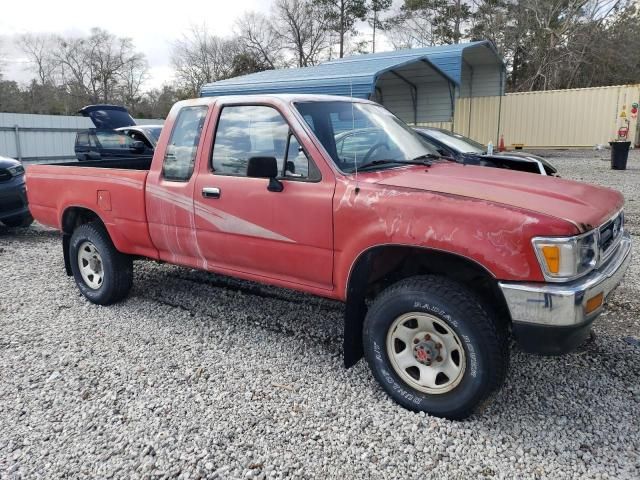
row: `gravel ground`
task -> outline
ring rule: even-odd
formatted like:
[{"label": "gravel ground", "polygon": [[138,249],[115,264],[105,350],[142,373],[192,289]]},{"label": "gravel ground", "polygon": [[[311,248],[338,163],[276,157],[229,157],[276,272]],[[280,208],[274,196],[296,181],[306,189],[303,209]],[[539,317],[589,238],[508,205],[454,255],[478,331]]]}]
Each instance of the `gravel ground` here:
[{"label": "gravel ground", "polygon": [[[483,412],[464,422],[453,422],[407,411],[393,403],[377,386],[363,361],[348,371],[341,366],[342,304],[297,293],[152,262],[136,262],[134,291],[126,302],[104,309],[82,299],[72,280],[64,275],[58,233],[37,226],[26,230],[0,230],[0,478],[68,477],[179,478],[640,478],[640,321],[640,264],[638,250],[628,275],[595,327],[596,337],[574,353],[558,358],[543,358],[512,351],[512,369],[504,387]],[[633,151],[629,171],[609,171],[605,152],[546,152],[564,176],[615,187],[625,193],[629,228],[640,243],[640,154]]]}]

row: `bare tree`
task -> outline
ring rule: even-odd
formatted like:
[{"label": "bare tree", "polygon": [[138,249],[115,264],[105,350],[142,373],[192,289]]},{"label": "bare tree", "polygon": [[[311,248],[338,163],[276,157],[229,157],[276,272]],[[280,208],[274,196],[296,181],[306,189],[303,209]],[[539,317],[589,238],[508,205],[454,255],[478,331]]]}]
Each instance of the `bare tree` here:
[{"label": "bare tree", "polygon": [[118,73],[119,95],[124,104],[132,107],[136,105],[141,101],[143,94],[143,86],[145,81],[149,79],[148,72],[148,64],[145,58],[141,56],[130,59]]},{"label": "bare tree", "polygon": [[58,36],[52,54],[53,60],[56,64],[56,74],[59,78],[59,83],[64,86],[70,96],[85,101],[106,103],[111,101],[120,100],[119,96],[125,90],[131,91],[132,86],[138,83],[138,89],[144,79],[147,71],[147,64],[143,54],[136,52],[131,39],[127,38],[119,38],[105,30],[94,28],[88,37],[67,38]]},{"label": "bare tree", "polygon": [[86,39],[81,37],[77,38],[66,38],[58,35],[55,40],[56,44],[52,55],[58,66],[56,73],[60,79],[60,84],[63,85],[69,96],[83,102],[91,99],[92,95],[91,81],[92,77],[91,67],[88,61],[86,51]]},{"label": "bare tree", "polygon": [[52,84],[57,66],[53,54],[54,39],[49,35],[24,34],[17,38],[17,45],[20,49],[29,59],[29,68],[35,73],[36,78],[40,85]]},{"label": "bare tree", "polygon": [[286,65],[283,55],[282,37],[278,33],[271,20],[267,17],[260,13],[254,12],[247,12],[238,19],[235,24],[235,32],[245,54],[249,54],[258,62],[267,66],[272,70]]},{"label": "bare tree", "polygon": [[238,51],[238,43],[234,40],[227,40],[213,35],[208,32],[205,26],[193,26],[191,31],[173,44],[171,60],[175,70],[177,81],[188,94],[196,96],[204,84],[228,77],[233,67],[233,59]]},{"label": "bare tree", "polygon": [[93,28],[86,44],[87,61],[90,67],[92,88],[95,96],[99,95],[99,99],[105,103],[116,97],[116,93],[121,85],[122,80],[127,78],[134,83],[141,82],[147,70],[147,65],[143,55],[135,51],[132,40],[128,38],[118,38],[105,30]]},{"label": "bare tree", "polygon": [[284,48],[292,54],[298,67],[304,67],[317,64],[327,55],[330,47],[327,30],[327,21],[320,13],[315,5],[309,0],[276,0],[274,7],[274,23],[280,36]]}]

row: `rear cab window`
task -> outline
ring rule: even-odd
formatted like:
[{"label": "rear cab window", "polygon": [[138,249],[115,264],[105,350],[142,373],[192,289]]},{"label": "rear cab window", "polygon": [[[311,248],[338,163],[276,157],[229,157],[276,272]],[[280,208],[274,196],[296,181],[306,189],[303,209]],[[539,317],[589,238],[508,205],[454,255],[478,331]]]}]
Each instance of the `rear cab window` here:
[{"label": "rear cab window", "polygon": [[172,130],[163,160],[162,175],[164,179],[172,181],[180,181],[185,182],[189,180],[193,172],[196,155],[202,131],[208,110],[208,106],[195,106],[191,107],[183,107],[179,112]]}]

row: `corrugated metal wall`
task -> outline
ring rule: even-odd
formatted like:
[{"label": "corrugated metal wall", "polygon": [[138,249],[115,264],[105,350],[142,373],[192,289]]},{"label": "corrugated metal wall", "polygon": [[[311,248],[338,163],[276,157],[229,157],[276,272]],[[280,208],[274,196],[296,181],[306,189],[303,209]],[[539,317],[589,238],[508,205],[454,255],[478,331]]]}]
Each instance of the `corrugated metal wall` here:
[{"label": "corrugated metal wall", "polygon": [[[92,122],[87,117],[4,113],[0,113],[0,156],[6,156],[14,158],[22,158],[25,162],[34,161],[39,162],[75,159],[74,148],[76,133],[79,130],[93,127]],[[135,121],[140,124],[162,124],[164,120],[139,119]]]},{"label": "corrugated metal wall", "polygon": [[[449,92],[449,84],[443,80],[442,76],[426,63],[422,62],[415,62],[396,70],[398,74],[407,79],[417,87],[417,123],[427,120],[438,121],[446,121],[452,119],[451,96]],[[414,123],[414,111],[411,86],[392,72],[387,72],[381,75],[376,85],[376,96],[373,100],[381,103],[391,111],[408,123]]]},{"label": "corrugated metal wall", "polygon": [[[623,124],[619,115],[625,105],[630,122],[630,140],[636,144],[640,142],[637,119],[630,119],[631,103],[640,101],[640,85],[618,86],[508,94],[503,97],[458,98],[456,102],[453,130],[486,144],[492,140],[496,145],[499,140],[499,135],[503,134],[507,147],[513,144],[523,144],[527,147],[554,148],[590,148],[597,144],[606,144],[617,135],[618,128]],[[450,123],[430,123],[424,124],[449,129]]]}]

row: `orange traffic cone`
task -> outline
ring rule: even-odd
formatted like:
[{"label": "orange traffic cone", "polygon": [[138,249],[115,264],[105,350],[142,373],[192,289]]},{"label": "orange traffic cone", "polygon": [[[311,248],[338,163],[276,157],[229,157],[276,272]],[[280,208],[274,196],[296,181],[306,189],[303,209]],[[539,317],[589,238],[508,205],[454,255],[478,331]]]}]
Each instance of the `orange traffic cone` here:
[{"label": "orange traffic cone", "polygon": [[503,152],[507,149],[505,149],[504,136],[505,135],[501,134],[499,144],[499,148],[497,149],[501,152]]}]

